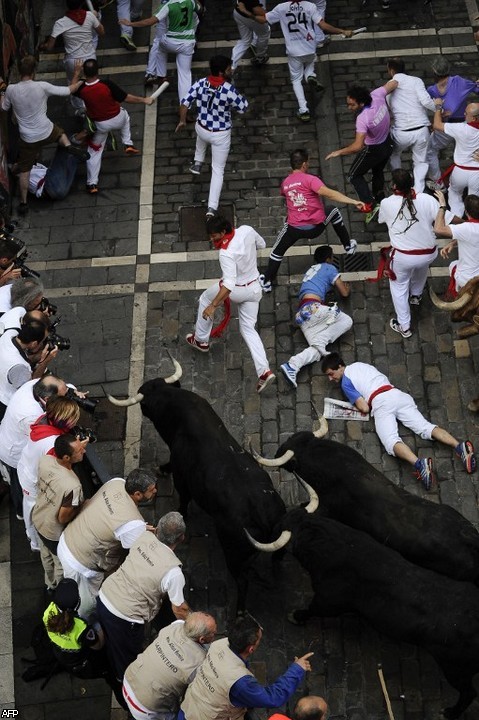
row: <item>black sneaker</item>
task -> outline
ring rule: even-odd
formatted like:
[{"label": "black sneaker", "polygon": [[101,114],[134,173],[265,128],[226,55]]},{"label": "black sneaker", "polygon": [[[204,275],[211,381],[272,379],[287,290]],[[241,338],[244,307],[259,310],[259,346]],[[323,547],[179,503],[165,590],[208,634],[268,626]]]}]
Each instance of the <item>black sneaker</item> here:
[{"label": "black sneaker", "polygon": [[154,75],[148,74],[146,74],[144,80],[144,86],[147,87],[152,87],[157,83],[158,79],[158,77]]},{"label": "black sneaker", "polygon": [[76,157],[82,161],[87,161],[90,157],[88,151],[80,147],[71,144],[66,147],[66,151],[70,154]]},{"label": "black sneaker", "polygon": [[121,43],[127,50],[132,51],[136,51],[137,47],[130,37],[126,34],[122,34],[120,38]]}]

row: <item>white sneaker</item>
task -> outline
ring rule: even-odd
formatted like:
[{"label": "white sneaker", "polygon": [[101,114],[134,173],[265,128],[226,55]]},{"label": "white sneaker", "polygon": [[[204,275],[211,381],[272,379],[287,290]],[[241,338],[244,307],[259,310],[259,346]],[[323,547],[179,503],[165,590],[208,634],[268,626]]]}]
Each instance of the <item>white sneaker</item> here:
[{"label": "white sneaker", "polygon": [[258,279],[261,287],[264,293],[268,293],[272,291],[272,285],[271,281],[265,281],[265,277],[264,274],[260,274]]},{"label": "white sneaker", "polygon": [[404,338],[408,339],[412,337],[412,333],[410,329],[405,329],[407,330],[402,329],[402,327],[394,317],[390,321],[390,325],[391,329],[399,334]]},{"label": "white sneaker", "polygon": [[356,252],[358,243],[355,239],[351,239],[349,244],[345,249],[346,254],[351,256],[355,254]]},{"label": "white sneaker", "polygon": [[295,388],[297,388],[297,371],[287,362],[279,366],[284,375],[287,381]]}]

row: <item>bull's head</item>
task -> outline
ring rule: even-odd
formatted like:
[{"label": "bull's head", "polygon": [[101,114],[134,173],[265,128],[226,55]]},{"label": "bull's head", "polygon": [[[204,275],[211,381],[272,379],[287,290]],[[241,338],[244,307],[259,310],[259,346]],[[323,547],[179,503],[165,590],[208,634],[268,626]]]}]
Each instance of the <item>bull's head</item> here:
[{"label": "bull's head", "polygon": [[[271,459],[260,456],[258,452],[255,451],[250,442],[249,450],[257,462],[261,465],[267,467],[279,467],[283,466],[291,460],[294,456],[294,450],[288,450],[280,457]],[[328,424],[326,418],[323,416],[319,416],[319,428],[313,432],[314,436],[319,439],[325,436],[328,431]]]},{"label": "bull's head", "polygon": [[[119,400],[108,394],[107,395],[108,400],[113,404],[117,406],[124,407],[131,406],[142,402],[145,396],[141,393],[137,393],[136,395],[123,400]],[[175,368],[175,372],[170,376],[164,379],[165,384],[172,384],[176,382],[181,378],[182,374],[182,369],[180,364],[173,358],[171,358]]]},{"label": "bull's head", "polygon": [[[283,530],[280,536],[274,541],[270,543],[261,543],[255,540],[244,527],[244,531],[248,539],[257,550],[264,552],[274,552],[285,547],[291,538],[291,531],[287,530]],[[317,509],[319,505],[319,498],[317,494],[311,486],[303,480],[300,476],[295,474],[298,480],[309,494],[310,500],[308,504],[304,509],[308,514],[314,513]]]}]

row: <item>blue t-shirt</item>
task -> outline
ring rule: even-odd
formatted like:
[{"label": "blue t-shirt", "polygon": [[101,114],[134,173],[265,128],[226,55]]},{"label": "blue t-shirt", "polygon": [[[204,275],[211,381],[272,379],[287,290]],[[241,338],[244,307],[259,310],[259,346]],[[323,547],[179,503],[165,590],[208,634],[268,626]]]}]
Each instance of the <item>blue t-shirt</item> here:
[{"label": "blue t-shirt", "polygon": [[298,296],[300,299],[308,294],[318,295],[324,301],[328,292],[333,288],[335,282],[340,275],[336,267],[331,263],[326,262],[314,265],[304,275],[302,284]]}]

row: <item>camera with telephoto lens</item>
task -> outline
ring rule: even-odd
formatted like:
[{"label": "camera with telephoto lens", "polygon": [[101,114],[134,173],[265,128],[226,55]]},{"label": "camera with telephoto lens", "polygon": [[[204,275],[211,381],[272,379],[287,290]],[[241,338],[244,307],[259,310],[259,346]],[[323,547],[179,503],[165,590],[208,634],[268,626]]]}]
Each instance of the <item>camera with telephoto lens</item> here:
[{"label": "camera with telephoto lens", "polygon": [[87,440],[91,443],[94,443],[98,440],[92,429],[76,425],[70,432],[81,441]]},{"label": "camera with telephoto lens", "polygon": [[40,278],[40,274],[28,267],[25,263],[28,253],[26,249],[25,249],[15,257],[13,261],[13,269],[21,269],[21,277],[26,278]]},{"label": "camera with telephoto lens", "polygon": [[57,347],[61,351],[65,350],[69,350],[71,346],[70,339],[59,335],[56,333],[56,329],[61,320],[61,315],[50,325],[50,330],[47,339],[47,346],[50,351]]},{"label": "camera with telephoto lens", "polygon": [[73,400],[77,403],[80,408],[90,413],[94,412],[99,401],[85,397],[79,397],[72,388],[68,388],[68,390],[65,396],[66,397]]},{"label": "camera with telephoto lens", "polygon": [[18,238],[12,235],[15,225],[10,224],[0,229],[0,240],[5,239],[13,242],[17,249],[15,257],[12,260],[12,269],[21,269],[21,276],[25,278],[30,277],[39,278],[41,275],[24,264],[28,256],[28,251],[26,250],[25,243]]}]

